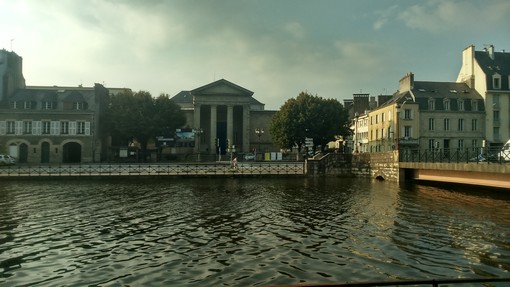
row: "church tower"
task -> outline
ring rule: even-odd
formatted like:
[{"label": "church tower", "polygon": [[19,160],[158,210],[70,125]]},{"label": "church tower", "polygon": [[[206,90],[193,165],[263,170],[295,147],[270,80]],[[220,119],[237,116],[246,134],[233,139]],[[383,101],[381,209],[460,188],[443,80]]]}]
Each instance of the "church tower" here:
[{"label": "church tower", "polygon": [[10,52],[4,49],[0,50],[0,103],[3,104],[15,91],[19,89],[23,89],[26,87],[25,82],[22,71],[22,57],[18,56],[15,52]]}]

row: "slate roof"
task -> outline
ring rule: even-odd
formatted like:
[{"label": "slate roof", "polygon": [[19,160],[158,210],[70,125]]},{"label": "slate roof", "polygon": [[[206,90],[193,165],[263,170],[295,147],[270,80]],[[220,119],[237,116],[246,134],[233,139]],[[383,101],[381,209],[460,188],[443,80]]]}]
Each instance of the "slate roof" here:
[{"label": "slate roof", "polygon": [[444,110],[444,99],[450,99],[450,111],[458,111],[458,100],[464,100],[464,111],[471,111],[471,101],[478,101],[478,111],[484,111],[484,102],[482,96],[475,90],[470,88],[466,83],[448,82],[437,82],[415,81],[412,91],[416,102],[419,104],[420,110],[428,110],[428,102],[431,98],[435,100],[435,110]]},{"label": "slate roof", "polygon": [[187,104],[193,103],[193,93],[199,93],[202,91],[219,84],[226,84],[231,86],[239,90],[246,95],[250,96],[250,104],[257,104],[262,105],[262,103],[251,96],[255,93],[251,91],[239,86],[224,79],[222,79],[203,86],[190,91],[191,90],[184,90],[180,92],[170,99],[176,103]]},{"label": "slate roof", "polygon": [[501,74],[501,90],[509,90],[510,88],[509,80],[510,70],[510,53],[506,52],[494,52],[494,60],[490,57],[488,51],[475,51],[475,58],[477,62],[485,74],[487,78],[486,80],[488,89],[492,91],[493,87],[492,76],[496,73]]},{"label": "slate roof", "polygon": [[87,90],[83,89],[74,90],[70,89],[66,89],[56,88],[52,89],[44,88],[28,88],[26,89],[21,89],[17,90],[13,96],[8,100],[21,101],[44,101],[55,102],[61,100],[71,102],[85,102],[88,97],[94,95],[94,90],[92,89]]}]

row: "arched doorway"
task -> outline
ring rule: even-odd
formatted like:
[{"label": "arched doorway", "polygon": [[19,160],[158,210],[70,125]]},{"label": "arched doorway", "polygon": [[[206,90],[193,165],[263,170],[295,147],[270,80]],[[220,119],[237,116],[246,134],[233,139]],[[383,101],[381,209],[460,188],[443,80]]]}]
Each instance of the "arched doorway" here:
[{"label": "arched doorway", "polygon": [[49,163],[50,153],[50,144],[47,142],[43,142],[41,145],[41,163]]},{"label": "arched doorway", "polygon": [[19,155],[18,162],[21,163],[27,163],[28,157],[28,145],[25,143],[21,143],[19,147]]},{"label": "arched doorway", "polygon": [[78,143],[74,142],[70,142],[63,145],[63,163],[80,163],[81,161],[81,145]]}]

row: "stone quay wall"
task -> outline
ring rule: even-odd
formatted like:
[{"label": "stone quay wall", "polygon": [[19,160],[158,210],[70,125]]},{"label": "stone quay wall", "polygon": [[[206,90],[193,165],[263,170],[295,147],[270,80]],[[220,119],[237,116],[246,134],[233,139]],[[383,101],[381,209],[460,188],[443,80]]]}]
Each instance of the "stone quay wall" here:
[{"label": "stone quay wall", "polygon": [[395,181],[399,181],[400,177],[398,158],[398,154],[395,152],[387,152],[383,153],[365,153],[356,155],[340,153],[332,153],[306,160],[306,174],[310,176],[331,175],[335,176],[356,177],[367,177]]}]

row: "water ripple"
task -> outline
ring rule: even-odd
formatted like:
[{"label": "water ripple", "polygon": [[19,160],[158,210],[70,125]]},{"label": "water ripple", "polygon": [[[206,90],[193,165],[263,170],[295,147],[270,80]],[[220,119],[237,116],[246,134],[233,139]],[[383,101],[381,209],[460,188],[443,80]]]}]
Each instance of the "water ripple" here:
[{"label": "water ripple", "polygon": [[506,276],[510,270],[510,212],[507,208],[510,198],[503,196],[418,186],[400,187],[394,184],[356,180],[330,178],[326,179],[232,179],[226,180],[204,179],[127,183],[112,181],[10,182],[0,184],[0,286],[58,286],[159,286],[163,285],[216,286],[249,286],[311,282],[365,281],[399,279],[451,277]]}]

